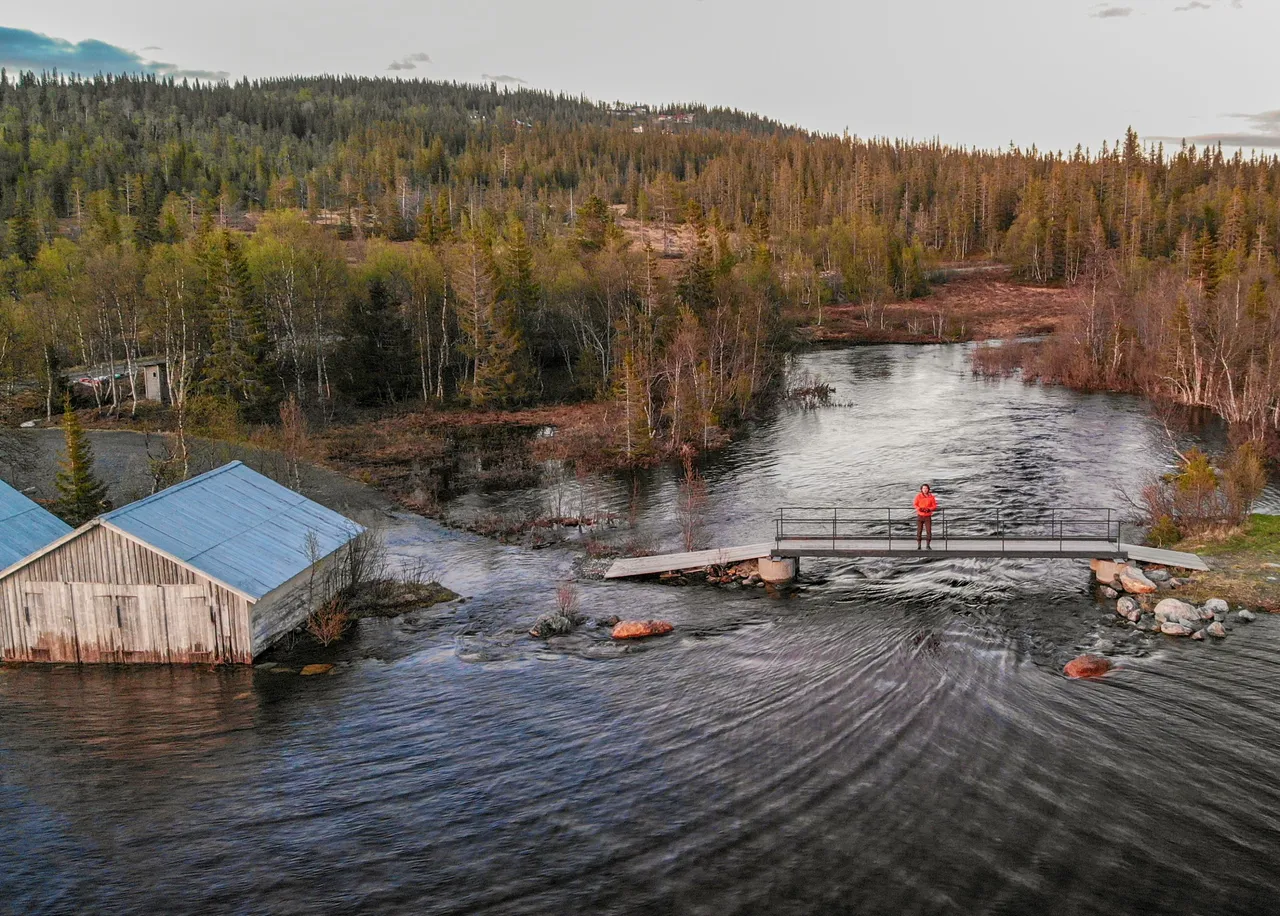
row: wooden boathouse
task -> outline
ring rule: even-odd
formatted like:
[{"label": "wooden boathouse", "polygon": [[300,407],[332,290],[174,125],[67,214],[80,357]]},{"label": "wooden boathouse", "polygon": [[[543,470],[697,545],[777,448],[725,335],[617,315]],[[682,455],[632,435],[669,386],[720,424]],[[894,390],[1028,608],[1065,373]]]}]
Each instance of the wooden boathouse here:
[{"label": "wooden boathouse", "polygon": [[64,535],[0,571],[0,658],[6,661],[78,663],[251,663],[256,656],[304,621],[321,599],[316,584],[363,529],[352,521],[266,478],[237,461],[108,513]]}]

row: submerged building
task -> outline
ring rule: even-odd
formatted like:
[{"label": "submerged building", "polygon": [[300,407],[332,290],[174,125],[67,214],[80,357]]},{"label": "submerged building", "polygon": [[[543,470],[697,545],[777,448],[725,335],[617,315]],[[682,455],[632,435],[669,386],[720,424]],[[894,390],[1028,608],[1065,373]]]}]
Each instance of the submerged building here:
[{"label": "submerged building", "polygon": [[73,531],[67,529],[0,571],[0,658],[10,661],[82,663],[252,663],[254,658],[300,624],[325,597],[319,584],[363,527],[236,462],[232,463],[104,515]]}]

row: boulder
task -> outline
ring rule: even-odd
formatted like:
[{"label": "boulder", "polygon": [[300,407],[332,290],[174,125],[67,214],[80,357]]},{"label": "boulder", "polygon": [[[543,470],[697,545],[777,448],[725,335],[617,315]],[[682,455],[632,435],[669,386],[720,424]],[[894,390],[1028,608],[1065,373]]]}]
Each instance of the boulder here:
[{"label": "boulder", "polygon": [[1126,564],[1110,560],[1094,558],[1090,563],[1091,568],[1098,582],[1105,585],[1111,585],[1118,581],[1122,571],[1127,568]]},{"label": "boulder", "polygon": [[1227,632],[1222,623],[1218,622],[1214,622],[1207,627],[1204,632],[1211,637],[1220,638],[1226,638]]},{"label": "boulder", "polygon": [[555,613],[550,613],[539,616],[530,630],[530,635],[536,638],[549,638],[553,636],[566,635],[572,632],[574,628],[574,622],[569,617]]},{"label": "boulder", "polygon": [[1181,637],[1191,636],[1194,631],[1189,627],[1173,621],[1166,621],[1160,624],[1160,632],[1166,635]]},{"label": "boulder", "polygon": [[1127,593],[1140,595],[1154,593],[1157,589],[1157,585],[1140,571],[1130,567],[1125,567],[1120,574],[1120,585]]},{"label": "boulder", "polygon": [[1196,630],[1191,634],[1191,639],[1198,641],[1203,641],[1205,638],[1205,630]]},{"label": "boulder", "polygon": [[615,626],[619,623],[621,618],[616,615],[605,616],[596,620],[597,626],[611,628]]},{"label": "boulder", "polygon": [[1211,598],[1204,603],[1204,609],[1212,614],[1225,614],[1229,612],[1229,606],[1227,602],[1220,598]]},{"label": "boulder", "polygon": [[1256,615],[1248,610],[1239,610],[1236,616],[1239,621],[1245,623],[1250,623],[1256,620]]},{"label": "boulder", "polygon": [[1064,673],[1068,678],[1077,679],[1097,678],[1106,674],[1112,667],[1110,660],[1104,657],[1095,655],[1082,655],[1067,663],[1064,669]]},{"label": "boulder", "polygon": [[1172,577],[1170,573],[1167,569],[1152,569],[1145,572],[1146,577],[1154,582],[1169,582]]},{"label": "boulder", "polygon": [[674,625],[668,621],[655,620],[641,621],[625,620],[618,623],[613,629],[611,634],[613,639],[634,639],[667,634],[673,631]]},{"label": "boulder", "polygon": [[1199,623],[1202,619],[1200,610],[1189,604],[1180,600],[1172,598],[1166,598],[1157,603],[1154,610],[1156,620],[1162,623],[1170,622],[1188,625]]},{"label": "boulder", "polygon": [[1105,599],[1114,600],[1117,598],[1119,593],[1114,589],[1109,586],[1101,586],[1101,594]]},{"label": "boulder", "polygon": [[1132,623],[1136,623],[1140,620],[1142,613],[1142,609],[1136,599],[1128,596],[1124,596],[1117,601],[1116,610],[1116,614]]},{"label": "boulder", "polygon": [[315,676],[329,673],[335,666],[331,664],[310,664],[303,667],[300,672],[301,676]]}]

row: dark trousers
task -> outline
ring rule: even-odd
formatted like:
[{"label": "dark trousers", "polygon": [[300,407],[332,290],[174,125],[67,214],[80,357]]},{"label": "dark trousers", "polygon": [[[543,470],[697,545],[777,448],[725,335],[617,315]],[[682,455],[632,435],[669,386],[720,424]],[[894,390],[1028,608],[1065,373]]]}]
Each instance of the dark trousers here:
[{"label": "dark trousers", "polygon": [[932,535],[932,516],[917,515],[917,543],[919,547],[923,533],[927,543],[931,543]]}]

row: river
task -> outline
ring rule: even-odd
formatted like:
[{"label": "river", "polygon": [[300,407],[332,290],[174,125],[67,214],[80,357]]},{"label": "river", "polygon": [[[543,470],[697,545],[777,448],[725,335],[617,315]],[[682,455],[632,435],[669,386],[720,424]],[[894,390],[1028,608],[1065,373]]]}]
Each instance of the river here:
[{"label": "river", "polygon": [[[595,626],[546,645],[523,634],[573,568],[572,550],[522,551],[400,515],[387,536],[398,558],[427,558],[467,601],[456,607],[361,624],[333,676],[306,678],[260,670],[0,668],[0,912],[559,913],[1267,913],[1280,901],[1274,858],[1280,850],[1280,691],[1274,689],[1280,622],[1267,617],[1212,645],[1132,633],[1090,595],[1083,562],[805,561],[805,589],[788,595],[637,583],[582,583],[584,612],[672,619],[676,634],[640,645],[616,646]],[[870,347],[806,353],[799,366],[835,384],[835,407],[781,410],[708,464],[708,530],[715,544],[763,541],[777,505],[907,504],[920,481],[933,483],[943,504],[1116,505],[1170,461],[1165,435],[1139,400],[973,378],[964,347]],[[665,468],[643,476],[636,491],[638,525],[661,546],[675,547],[674,474]],[[1064,680],[1061,663],[1091,648],[1117,656],[1119,669],[1097,683]],[[458,511],[558,498],[555,488],[463,498]],[[590,485],[589,501],[626,513],[632,487],[623,479]]]}]

